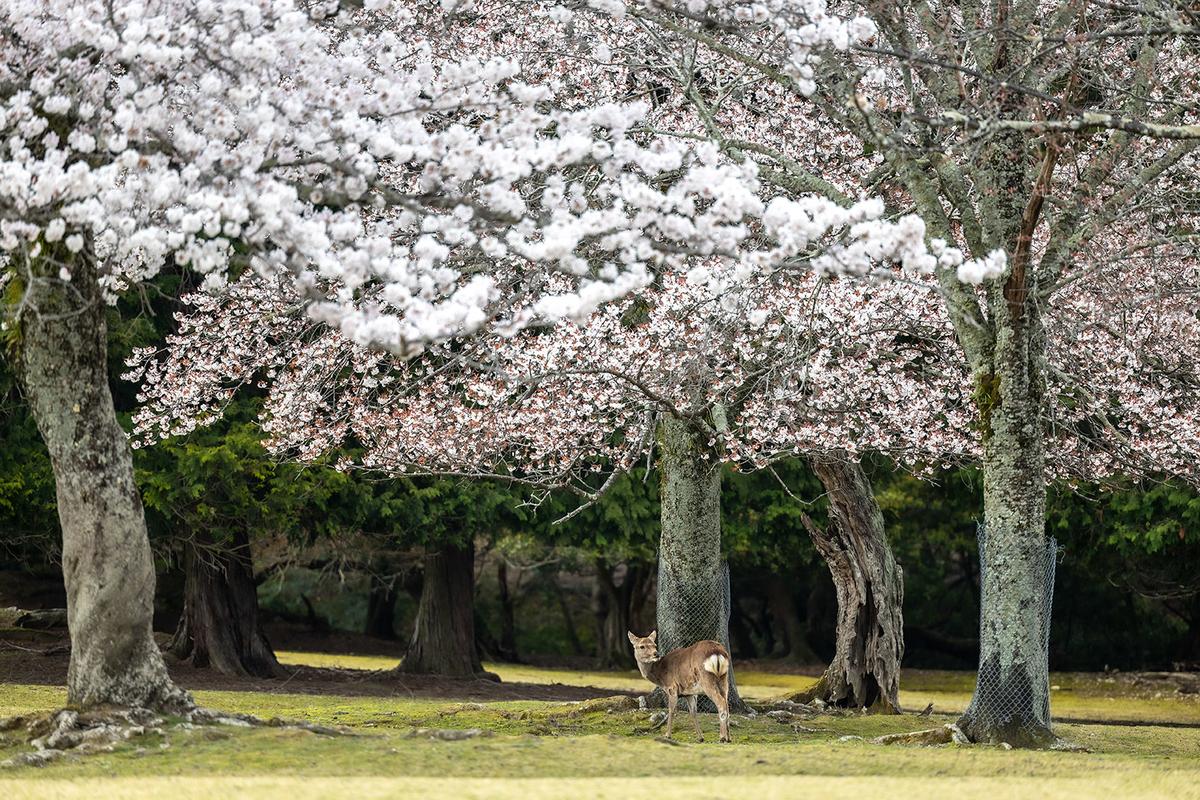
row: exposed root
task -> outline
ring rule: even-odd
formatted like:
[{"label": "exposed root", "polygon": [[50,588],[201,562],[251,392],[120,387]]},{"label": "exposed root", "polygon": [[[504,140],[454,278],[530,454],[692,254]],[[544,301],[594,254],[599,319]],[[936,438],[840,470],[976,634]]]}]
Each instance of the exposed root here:
[{"label": "exposed root", "polygon": [[631,732],[636,735],[641,735],[658,730],[667,724],[668,715],[666,711],[658,711],[651,714],[648,720],[648,727],[635,727]]},{"label": "exposed root", "polygon": [[50,713],[0,720],[0,730],[13,732],[33,747],[32,751],[20,753],[0,763],[0,768],[28,765],[43,765],[67,756],[77,757],[113,751],[115,745],[151,734],[166,737],[165,719],[146,709],[76,711],[67,708]]},{"label": "exposed root", "polygon": [[957,725],[952,722],[937,728],[905,733],[893,734],[877,737],[870,741],[875,744],[886,745],[927,746],[940,746],[952,743],[960,745],[971,745],[970,741]]},{"label": "exposed root", "polygon": [[758,714],[764,714],[773,718],[780,719],[780,714],[789,714],[795,717],[810,717],[830,712],[830,706],[819,699],[808,703],[799,702],[789,699],[779,699],[773,701],[748,704],[751,710]]},{"label": "exposed root", "polygon": [[632,697],[624,695],[618,695],[605,698],[598,698],[581,702],[573,710],[573,717],[582,714],[598,712],[617,713],[631,712],[638,709],[638,702]]},{"label": "exposed root", "polygon": [[39,714],[0,719],[0,743],[18,743],[30,745],[31,749],[0,762],[0,769],[31,765],[40,766],[64,758],[73,759],[111,751],[125,744],[140,747],[157,745],[160,750],[171,747],[171,736],[188,735],[205,725],[222,725],[240,727],[266,726],[329,735],[349,735],[350,729],[319,725],[300,720],[263,719],[250,715],[224,712],[193,706],[180,717],[168,717],[146,708],[125,709],[108,707],[84,710],[65,709]]}]

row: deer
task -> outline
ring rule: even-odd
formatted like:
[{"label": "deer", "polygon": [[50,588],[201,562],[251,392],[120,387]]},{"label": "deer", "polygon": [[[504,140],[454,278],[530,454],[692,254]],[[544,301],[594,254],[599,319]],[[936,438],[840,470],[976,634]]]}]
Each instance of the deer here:
[{"label": "deer", "polygon": [[630,631],[628,635],[634,649],[635,660],[643,677],[666,692],[668,713],[665,738],[671,739],[673,720],[678,698],[682,696],[686,698],[699,742],[704,742],[704,738],[697,715],[697,704],[700,693],[708,696],[718,708],[720,729],[720,742],[730,742],[728,700],[729,653],[719,642],[711,640],[701,641],[688,647],[675,650],[663,656],[659,654],[656,642],[656,630],[646,637],[638,637]]}]

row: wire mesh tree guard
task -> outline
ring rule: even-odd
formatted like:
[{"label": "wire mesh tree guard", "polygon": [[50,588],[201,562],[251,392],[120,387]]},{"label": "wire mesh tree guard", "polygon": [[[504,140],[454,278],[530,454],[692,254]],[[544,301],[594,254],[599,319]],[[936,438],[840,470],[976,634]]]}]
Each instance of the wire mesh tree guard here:
[{"label": "wire mesh tree guard", "polygon": [[[728,563],[723,561],[717,572],[709,576],[691,577],[681,575],[664,566],[660,559],[658,575],[657,638],[659,652],[663,654],[705,640],[716,640],[729,650],[729,623],[731,611],[731,597]],[[729,673],[729,702],[731,710],[741,710],[743,705],[737,690],[732,662]],[[648,698],[649,704],[657,706],[665,705],[665,692],[657,688]],[[716,712],[716,707],[706,696],[700,696],[698,709],[707,712]],[[685,699],[681,697],[678,708],[686,708]]]},{"label": "wire mesh tree guard", "polygon": [[[1044,551],[1044,569],[1038,589],[1041,593],[1037,623],[1040,646],[1024,669],[1029,681],[1026,686],[1003,686],[1005,678],[992,669],[985,668],[985,654],[981,651],[978,685],[963,719],[980,724],[985,728],[997,730],[1008,728],[1015,722],[1024,733],[1033,734],[1037,728],[1050,729],[1051,721],[1049,702],[1049,640],[1054,582],[1059,549],[1055,538],[1047,539]],[[996,601],[987,579],[989,553],[987,527],[984,522],[978,522],[977,529],[980,569],[980,593],[981,627],[983,623],[983,610]]]}]

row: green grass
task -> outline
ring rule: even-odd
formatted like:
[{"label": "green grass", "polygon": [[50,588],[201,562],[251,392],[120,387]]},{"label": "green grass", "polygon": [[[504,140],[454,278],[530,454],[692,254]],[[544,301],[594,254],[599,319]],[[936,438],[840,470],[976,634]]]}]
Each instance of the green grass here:
[{"label": "green grass", "polygon": [[66,687],[60,687],[33,685],[18,685],[3,683],[0,687],[0,719],[61,707],[66,703]]},{"label": "green grass", "polygon": [[[949,794],[990,798],[1200,797],[1200,728],[1058,722],[1055,732],[1091,753],[1006,751],[988,747],[903,748],[872,745],[860,739],[943,724],[949,717],[818,716],[797,728],[765,718],[734,717],[733,746],[716,745],[716,720],[707,714],[702,720],[709,742],[698,744],[686,715],[676,715],[676,747],[656,741],[648,712],[582,714],[575,704],[535,702],[465,703],[442,699],[319,696],[285,693],[195,692],[199,703],[222,709],[348,726],[353,736],[325,736],[292,729],[207,726],[139,737],[105,754],[0,772],[0,798],[171,796],[177,800],[194,797],[380,797],[424,792],[436,797],[624,797],[645,793],[658,800],[705,795],[762,799],[800,795],[918,797]],[[1186,696],[1143,699],[1123,686],[1080,676],[1055,675],[1054,715],[1116,721],[1136,718],[1200,724],[1200,704]],[[911,709],[934,697],[935,712],[969,700],[971,679],[962,673],[912,674],[901,702]],[[647,687],[635,673],[582,673],[489,664],[506,681],[577,683],[618,689]],[[57,687],[0,685],[0,717],[62,706],[66,693]],[[332,657],[287,653],[282,661],[374,668],[395,666],[360,656]],[[462,742],[412,737],[415,728],[481,728],[491,735]],[[741,681],[749,695],[809,680],[747,671]],[[17,751],[0,742],[0,761]]]},{"label": "green grass", "polygon": [[[1112,678],[1105,679],[1068,673],[1052,673],[1052,713],[1055,718],[1067,720],[1152,721],[1169,723],[1200,724],[1200,698],[1171,695],[1155,698],[1152,692],[1133,692]],[[938,714],[959,715],[966,710],[974,690],[974,673],[924,670],[904,672],[899,698],[902,708],[916,711],[932,703]],[[638,672],[589,672],[540,668],[522,665],[487,663],[485,668],[500,675],[503,681],[547,684],[588,685],[615,691],[647,691],[648,685]],[[817,679],[805,676],[741,670],[736,675],[739,692],[746,699],[762,700],[809,688]],[[281,652],[277,655],[284,664],[376,670],[392,669],[397,664],[392,657],[311,653]],[[1117,702],[1133,699],[1138,702]]]},{"label": "green grass", "polygon": [[[608,672],[551,669],[521,665],[486,663],[484,668],[499,675],[503,681],[545,684],[587,685],[617,691],[646,691],[649,685],[638,671]],[[817,681],[814,677],[743,670],[737,672],[736,678],[740,694],[745,698],[764,699],[808,688]],[[280,663],[320,667],[332,667],[368,670],[385,670],[396,667],[395,657],[346,654],[305,653],[282,651],[277,653]],[[969,688],[965,695],[969,701]]]}]

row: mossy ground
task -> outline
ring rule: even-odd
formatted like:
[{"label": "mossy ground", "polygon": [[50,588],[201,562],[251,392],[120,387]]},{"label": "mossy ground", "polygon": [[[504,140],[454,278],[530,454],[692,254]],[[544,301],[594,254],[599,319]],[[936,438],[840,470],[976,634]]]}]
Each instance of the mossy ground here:
[{"label": "mossy ground", "polygon": [[[971,678],[955,672],[905,675],[902,705],[912,710],[934,701],[933,716],[821,716],[787,725],[762,716],[734,718],[734,745],[717,745],[715,717],[702,717],[708,742],[698,744],[686,714],[676,716],[675,745],[656,740],[648,711],[582,713],[576,704],[521,702],[464,703],[443,699],[288,694],[286,685],[276,692],[195,692],[198,703],[222,709],[350,727],[353,736],[327,736],[294,729],[205,726],[190,730],[168,727],[166,737],[150,734],[117,746],[115,752],[0,772],[0,797],[212,797],[379,797],[418,793],[454,797],[613,797],[652,793],[656,800],[704,795],[765,799],[800,795],[918,797],[940,795],[1005,797],[1200,797],[1200,703],[1190,696],[1147,698],[1123,684],[1100,677],[1056,675],[1052,710],[1057,719],[1088,719],[1088,723],[1056,722],[1055,733],[1091,752],[1006,751],[988,747],[885,748],[863,739],[944,724],[969,701]],[[507,680],[577,683],[621,689],[646,689],[635,673],[583,673],[488,665]],[[0,684],[0,717],[55,708],[66,700],[61,688]],[[753,698],[802,688],[806,678],[741,671],[738,684]],[[418,728],[479,728],[491,735],[459,742],[413,736]],[[288,655],[281,660],[363,668],[390,667],[364,658]],[[0,744],[0,761],[16,750],[12,738]],[[1168,724],[1107,724],[1131,719]]]}]

